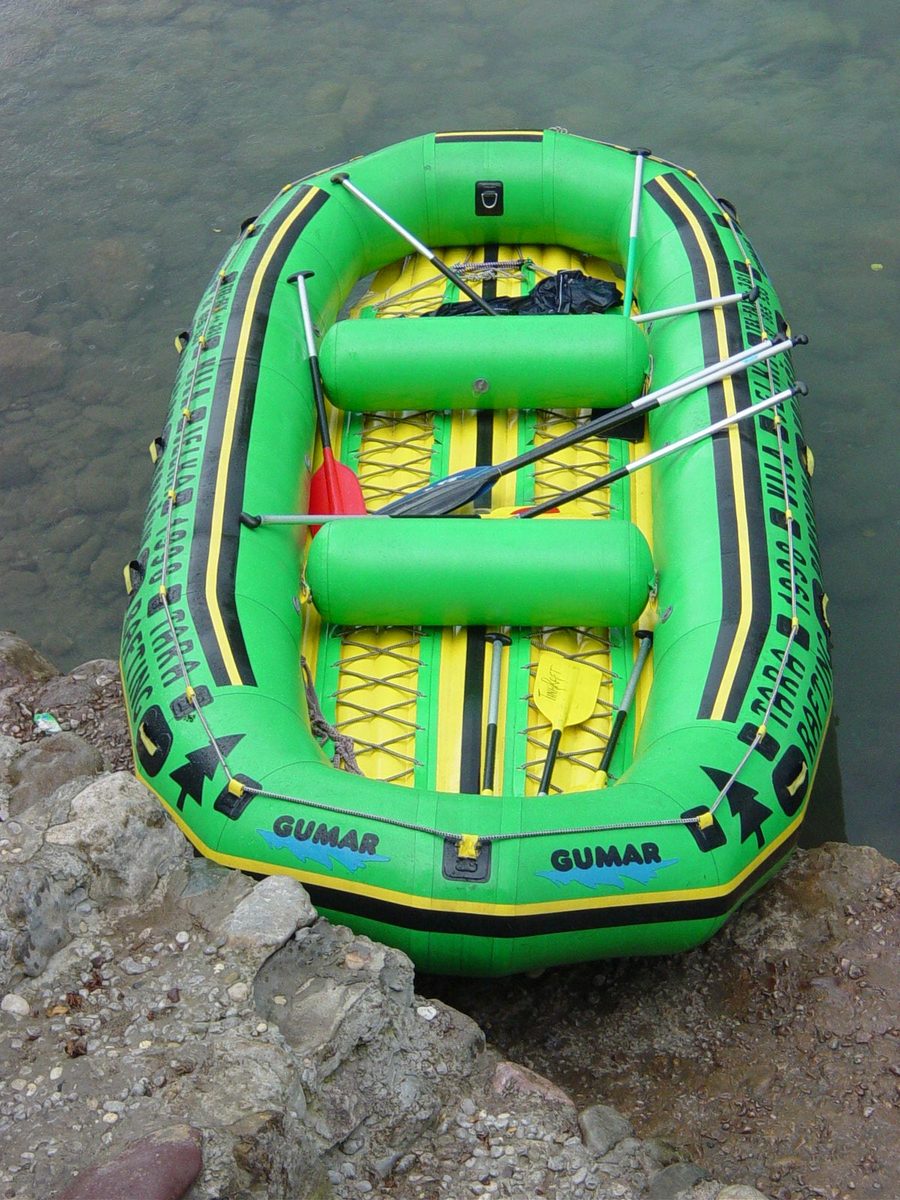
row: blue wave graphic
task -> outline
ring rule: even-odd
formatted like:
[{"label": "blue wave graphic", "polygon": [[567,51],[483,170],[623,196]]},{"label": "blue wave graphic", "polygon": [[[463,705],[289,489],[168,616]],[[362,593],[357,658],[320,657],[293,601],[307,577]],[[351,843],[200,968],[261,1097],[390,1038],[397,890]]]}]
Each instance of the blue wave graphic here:
[{"label": "blue wave graphic", "polygon": [[291,835],[280,836],[271,830],[259,829],[257,831],[270,847],[277,850],[288,849],[300,862],[312,861],[332,872],[336,863],[352,873],[360,870],[372,863],[391,861],[388,856],[366,853],[315,842],[310,839],[299,841]]},{"label": "blue wave graphic", "polygon": [[619,866],[592,867],[584,869],[574,867],[568,871],[550,870],[536,873],[560,887],[573,883],[578,883],[589,889],[594,889],[600,886],[611,886],[623,889],[627,881],[645,884],[654,878],[663,869],[677,863],[679,859],[669,859],[654,863],[637,863]]}]

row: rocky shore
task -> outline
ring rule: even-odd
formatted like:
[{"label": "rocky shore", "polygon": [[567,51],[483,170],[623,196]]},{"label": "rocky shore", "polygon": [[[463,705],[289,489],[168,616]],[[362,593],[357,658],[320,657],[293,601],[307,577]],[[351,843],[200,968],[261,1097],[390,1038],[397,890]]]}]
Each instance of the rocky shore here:
[{"label": "rocky shore", "polygon": [[874,851],[835,845],[803,854],[710,945],[678,959],[606,964],[497,983],[417,979],[407,957],[318,917],[299,883],[279,876],[257,880],[199,859],[156,801],[127,773],[128,745],[115,663],[99,659],[64,675],[12,634],[0,638],[0,1197],[66,1200],[215,1200],[348,1200],[368,1196],[452,1200],[482,1195],[567,1200],[800,1200],[898,1196],[896,1118],[897,868]]}]

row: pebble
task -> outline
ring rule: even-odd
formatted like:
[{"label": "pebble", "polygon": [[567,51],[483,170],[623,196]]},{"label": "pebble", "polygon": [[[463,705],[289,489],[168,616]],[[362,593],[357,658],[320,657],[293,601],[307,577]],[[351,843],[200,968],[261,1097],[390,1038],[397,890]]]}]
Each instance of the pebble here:
[{"label": "pebble", "polygon": [[190,934],[186,931],[177,931],[175,935],[175,942],[182,948],[186,947],[190,941]]},{"label": "pebble", "polygon": [[130,975],[139,975],[145,973],[149,968],[149,963],[138,962],[132,956],[127,956],[120,961],[119,965],[124,972]]},{"label": "pebble", "polygon": [[438,1010],[433,1005],[425,1005],[417,1008],[416,1011],[419,1016],[430,1022],[436,1018],[438,1014]]},{"label": "pebble", "polygon": [[23,997],[16,993],[11,992],[4,995],[2,1001],[0,1001],[0,1010],[17,1017],[26,1016],[30,1015],[30,1006],[27,1000]]}]

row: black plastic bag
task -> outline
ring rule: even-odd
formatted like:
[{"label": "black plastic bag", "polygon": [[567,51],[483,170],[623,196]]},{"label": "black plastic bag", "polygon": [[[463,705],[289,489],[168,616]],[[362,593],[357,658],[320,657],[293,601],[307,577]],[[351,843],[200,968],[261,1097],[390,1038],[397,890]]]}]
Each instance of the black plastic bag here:
[{"label": "black plastic bag", "polygon": [[[615,284],[588,276],[578,270],[565,270],[541,280],[528,295],[517,297],[495,297],[488,302],[497,314],[508,315],[587,314],[604,312],[621,304],[623,296]],[[474,301],[444,303],[427,316],[487,315]]]}]

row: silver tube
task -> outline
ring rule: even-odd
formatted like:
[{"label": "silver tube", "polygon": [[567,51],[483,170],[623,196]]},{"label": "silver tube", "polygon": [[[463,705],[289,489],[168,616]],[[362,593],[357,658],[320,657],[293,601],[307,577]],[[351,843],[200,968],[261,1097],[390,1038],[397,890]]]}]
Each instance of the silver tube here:
[{"label": "silver tube", "polygon": [[631,318],[634,323],[641,324],[674,316],[706,310],[717,307],[738,303],[747,298],[746,292],[742,292],[707,299],[686,304],[649,312],[636,314]]}]

